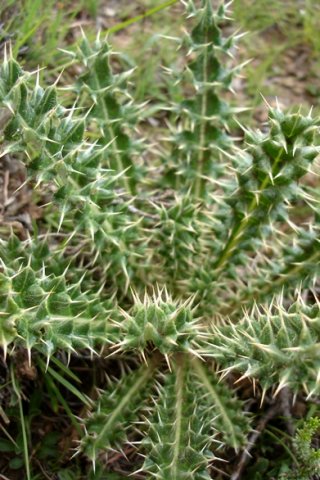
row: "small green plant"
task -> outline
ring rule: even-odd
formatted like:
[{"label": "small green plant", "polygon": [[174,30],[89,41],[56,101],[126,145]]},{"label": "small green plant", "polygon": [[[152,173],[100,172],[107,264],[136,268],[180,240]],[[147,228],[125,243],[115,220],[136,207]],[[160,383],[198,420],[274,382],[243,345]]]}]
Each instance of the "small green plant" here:
[{"label": "small green plant", "polygon": [[291,480],[308,480],[311,478],[316,478],[320,470],[320,452],[319,448],[312,448],[313,440],[319,438],[320,426],[320,417],[312,417],[305,421],[302,427],[298,429],[293,441],[297,462],[296,468],[289,474],[283,474],[279,477],[284,480],[286,479]]},{"label": "small green plant", "polygon": [[[32,479],[35,466],[28,455],[33,434],[22,407],[26,394],[18,380],[16,353],[26,352],[28,368],[35,364],[56,411],[61,404],[77,434],[75,467],[72,473],[48,461],[52,473],[62,478],[100,478],[104,471],[113,478],[108,460],[112,452],[134,446],[145,458],[130,467],[133,478],[143,471],[147,478],[178,480],[214,478],[215,461],[226,452],[246,446],[251,421],[231,384],[231,371],[241,379],[248,378],[262,390],[261,402],[269,391],[276,397],[285,386],[295,394],[318,395],[320,390],[319,364],[320,311],[316,296],[320,259],[318,196],[314,187],[303,181],[318,154],[317,133],[320,121],[311,115],[270,108],[268,125],[258,132],[244,128],[244,144],[235,143],[230,132],[231,121],[241,108],[231,107],[224,98],[240,68],[228,63],[239,35],[223,36],[220,25],[228,20],[226,4],[214,12],[210,0],[183,1],[192,27],[180,43],[187,53],[187,65],[169,70],[173,82],[179,82],[186,95],[183,102],[166,105],[168,132],[158,144],[150,144],[141,134],[149,106],[133,104],[129,81],[131,72],[112,73],[112,51],[106,41],[89,42],[85,36],[71,59],[82,70],[63,101],[58,86],[41,87],[38,75],[25,72],[9,53],[5,55],[0,74],[0,101],[5,120],[1,135],[1,156],[18,159],[25,164],[27,178],[46,212],[25,242],[14,236],[1,240],[0,343],[10,365],[14,396],[23,430],[16,447],[23,451],[27,478]],[[110,358],[107,382],[96,392],[80,392],[73,360],[85,358]],[[61,392],[62,387],[83,403],[75,412]],[[96,473],[80,474],[78,458],[90,460]],[[301,204],[307,208],[309,221],[300,225],[295,219]]]}]

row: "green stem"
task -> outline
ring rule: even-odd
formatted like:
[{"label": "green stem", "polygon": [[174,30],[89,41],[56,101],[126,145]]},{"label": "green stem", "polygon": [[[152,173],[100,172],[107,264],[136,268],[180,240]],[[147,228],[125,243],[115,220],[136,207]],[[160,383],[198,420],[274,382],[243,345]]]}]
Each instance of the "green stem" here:
[{"label": "green stem", "polygon": [[[119,154],[117,138],[111,123],[109,113],[105,103],[104,99],[102,99],[100,105],[102,109],[104,117],[104,122],[103,131],[105,136],[109,135],[111,142],[110,147],[112,150],[112,154],[116,160],[117,168],[117,172],[120,173],[125,170],[122,160],[120,152]],[[123,180],[124,186],[127,192],[133,195],[135,189],[130,183],[125,174]],[[103,87],[100,84],[98,77],[94,68],[92,68],[92,73],[95,85],[97,91],[102,90]],[[134,177],[133,172],[129,172],[132,181]],[[131,169],[133,169],[133,164],[131,161]]]},{"label": "green stem", "polygon": [[[277,290],[280,290],[282,285],[284,284],[286,279],[291,276],[296,274],[306,266],[306,262],[302,262],[298,264],[289,265],[283,272],[280,272],[276,278],[272,279],[261,289],[256,293],[258,293],[257,297],[260,297],[260,295],[266,295],[277,286]],[[315,264],[320,260],[320,251],[313,253],[313,255],[308,259],[308,263]]]},{"label": "green stem", "polygon": [[176,417],[175,426],[174,443],[173,448],[172,471],[172,480],[180,479],[179,472],[179,461],[181,446],[184,448],[186,446],[181,445],[183,413],[183,404],[184,382],[184,378],[186,369],[184,367],[184,357],[181,357],[177,363],[176,370],[176,390],[177,400],[175,404]]},{"label": "green stem", "polygon": [[[252,214],[259,204],[259,198],[254,197],[251,202],[245,216],[238,222],[234,226],[227,242],[225,246],[217,260],[214,266],[215,270],[221,271],[227,260],[228,260],[239,243],[249,224],[250,220]],[[281,159],[284,149],[282,148],[279,153],[273,164],[272,169],[271,176],[267,175],[261,184],[259,191],[260,195],[269,185],[271,181],[271,178],[275,175],[275,171]]]},{"label": "green stem", "polygon": [[[240,297],[232,299],[225,308],[222,307],[219,313],[226,315],[230,315],[237,309],[239,305],[246,305],[246,307],[250,307],[254,302],[259,303],[266,297],[276,290],[277,292],[281,291],[284,286],[290,278],[298,273],[306,267],[306,260],[305,262],[294,263],[286,267],[286,269],[281,272],[279,272],[276,277],[264,278],[263,286],[258,284],[255,291],[245,291]],[[307,264],[317,264],[320,260],[320,250],[312,255],[307,261]],[[302,279],[299,276],[299,281]]]},{"label": "green stem", "polygon": [[13,364],[11,364],[10,369],[11,373],[11,377],[13,389],[17,397],[19,409],[20,420],[22,435],[23,446],[24,460],[27,480],[31,480],[31,476],[29,460],[28,443],[26,427],[21,397],[18,385],[16,381],[15,375],[14,373]]},{"label": "green stem", "polygon": [[137,380],[126,393],[122,398],[115,409],[111,412],[107,420],[97,435],[97,439],[103,438],[106,432],[110,429],[114,428],[118,418],[125,409],[130,402],[135,396],[143,387],[148,381],[152,375],[157,365],[156,357],[150,360],[148,365],[144,369],[141,373],[140,377]]},{"label": "green stem", "polygon": [[230,436],[232,445],[237,449],[238,442],[235,430],[235,426],[232,421],[224,405],[221,401],[219,394],[214,387],[214,386],[208,377],[202,362],[196,358],[192,358],[192,364],[195,370],[203,385],[209,393],[212,400],[212,404],[217,408],[222,418]]},{"label": "green stem", "polygon": [[[201,108],[201,112],[202,122],[200,127],[199,144],[199,152],[197,166],[197,173],[195,181],[194,190],[195,197],[198,199],[204,196],[204,179],[202,178],[203,174],[205,158],[205,146],[206,136],[207,120],[203,120],[206,116],[207,108],[208,104],[207,89],[204,90],[202,97]],[[203,81],[206,85],[208,81],[208,47],[206,47],[203,62]],[[205,44],[209,43],[208,42],[208,31],[207,29],[205,39]]]},{"label": "green stem", "polygon": [[46,375],[45,379],[46,383],[47,381],[48,389],[52,391],[64,409],[70,420],[75,429],[80,437],[82,434],[82,430],[74,415],[69,406],[67,401],[66,401],[56,385],[52,379],[43,371],[43,375]]}]

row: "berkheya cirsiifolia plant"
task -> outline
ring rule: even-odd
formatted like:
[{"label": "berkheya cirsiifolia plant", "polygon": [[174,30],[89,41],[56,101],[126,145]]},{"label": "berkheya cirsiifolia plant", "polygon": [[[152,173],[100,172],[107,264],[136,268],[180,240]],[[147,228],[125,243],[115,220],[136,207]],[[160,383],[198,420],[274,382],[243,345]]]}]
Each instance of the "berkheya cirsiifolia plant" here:
[{"label": "berkheya cirsiifolia plant", "polygon": [[[238,449],[245,444],[250,425],[241,401],[221,376],[233,371],[260,385],[264,395],[268,388],[276,395],[286,386],[295,394],[304,390],[310,398],[320,391],[318,343],[320,336],[320,310],[312,288],[316,282],[320,262],[319,223],[316,192],[300,179],[310,170],[320,148],[314,142],[320,119],[270,108],[269,125],[262,131],[245,130],[244,145],[235,145],[229,132],[231,120],[239,110],[222,99],[240,69],[227,66],[239,36],[223,37],[219,24],[227,21],[227,5],[223,5],[214,13],[210,0],[199,2],[183,1],[193,26],[181,41],[187,60],[185,68],[168,72],[188,93],[185,102],[164,106],[168,111],[168,134],[158,148],[141,139],[139,121],[147,115],[148,104],[135,105],[127,85],[131,72],[113,74],[110,65],[111,49],[105,41],[83,39],[76,53],[70,54],[83,72],[69,90],[76,103],[61,104],[56,86],[40,87],[39,76],[24,71],[10,55],[3,60],[0,81],[0,100],[7,119],[1,135],[2,155],[19,158],[26,166],[28,178],[36,192],[50,197],[40,232],[49,232],[40,239],[35,235],[23,243],[14,236],[1,242],[1,293],[0,342],[5,354],[13,355],[18,347],[27,349],[31,363],[31,353],[46,356],[47,364],[58,351],[81,355],[85,348],[94,354],[136,359],[142,366],[124,369],[121,378],[110,381],[83,419],[83,433],[78,450],[95,464],[100,454],[122,448],[127,441],[135,444],[145,459],[140,469],[152,478],[177,480],[214,478],[209,466],[226,446]],[[295,224],[295,213],[300,204],[308,206],[308,223]],[[147,154],[158,150],[158,160],[154,165]]]}]

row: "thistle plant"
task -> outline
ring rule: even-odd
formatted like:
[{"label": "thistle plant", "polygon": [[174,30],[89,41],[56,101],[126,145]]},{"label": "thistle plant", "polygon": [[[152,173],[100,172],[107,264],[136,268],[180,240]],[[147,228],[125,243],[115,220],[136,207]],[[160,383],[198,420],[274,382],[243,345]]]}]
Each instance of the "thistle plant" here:
[{"label": "thistle plant", "polygon": [[[81,72],[73,85],[41,87],[39,72],[27,73],[9,53],[4,56],[0,74],[0,104],[5,117],[1,134],[1,155],[20,160],[25,165],[27,181],[43,204],[44,215],[26,241],[13,235],[1,241],[0,343],[7,361],[13,361],[18,351],[26,350],[29,364],[46,365],[41,374],[49,376],[51,366],[64,359],[63,367],[72,377],[72,359],[86,356],[107,358],[107,379],[80,410],[72,412],[60,394],[61,403],[78,425],[75,463],[78,458],[91,460],[98,476],[102,464],[109,475],[108,459],[114,450],[125,452],[130,445],[145,458],[130,469],[134,479],[140,471],[148,478],[180,480],[217,478],[215,464],[229,452],[246,448],[248,434],[254,426],[254,415],[249,415],[233,381],[248,378],[259,393],[262,406],[267,395],[279,396],[284,388],[312,400],[320,391],[319,363],[320,321],[317,278],[320,262],[318,192],[303,179],[317,167],[319,118],[296,111],[284,112],[277,106],[269,109],[269,121],[260,132],[242,126],[243,142],[233,140],[234,117],[243,109],[224,97],[242,66],[234,66],[233,54],[239,35],[224,36],[221,25],[228,22],[228,5],[222,4],[215,13],[210,0],[182,1],[187,13],[189,33],[185,33],[180,46],[187,54],[183,69],[173,66],[169,73],[186,93],[185,102],[161,106],[167,113],[168,133],[159,144],[150,146],[141,133],[148,105],[134,105],[130,72],[112,73],[114,54],[106,41],[99,38],[91,44],[84,35],[76,52],[69,53]],[[299,222],[299,211],[303,207],[307,212],[307,221]],[[150,149],[159,156],[155,166],[148,154]],[[24,445],[33,440],[30,431]],[[30,467],[26,469],[27,478],[31,478]],[[118,367],[112,371],[116,359]]]}]

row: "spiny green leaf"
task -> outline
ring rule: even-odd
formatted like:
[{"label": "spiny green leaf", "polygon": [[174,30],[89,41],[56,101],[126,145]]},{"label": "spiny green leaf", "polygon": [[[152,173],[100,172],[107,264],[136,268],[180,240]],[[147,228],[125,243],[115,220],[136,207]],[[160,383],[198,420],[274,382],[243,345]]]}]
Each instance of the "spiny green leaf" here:
[{"label": "spiny green leaf", "polygon": [[215,373],[211,371],[198,359],[194,359],[192,365],[199,379],[199,384],[198,388],[205,391],[205,399],[209,409],[211,409],[214,418],[212,422],[216,430],[221,433],[224,443],[236,449],[245,444],[246,440],[246,435],[249,429],[249,423],[244,414],[242,403],[234,395],[230,388],[222,382],[219,383],[219,379]]},{"label": "spiny green leaf", "polygon": [[181,356],[174,365],[172,373],[166,375],[165,383],[160,389],[160,396],[154,416],[150,423],[147,436],[144,442],[147,455],[144,468],[152,477],[161,480],[169,479],[173,480],[209,480],[210,477],[206,470],[208,463],[213,457],[209,449],[212,439],[212,431],[209,417],[205,407],[201,403],[201,398],[194,389],[194,381],[188,365],[187,359]]},{"label": "spiny green leaf", "polygon": [[137,370],[124,374],[118,383],[111,382],[107,389],[101,392],[94,411],[90,414],[85,423],[86,433],[81,442],[81,448],[94,463],[100,451],[108,451],[109,449],[120,448],[120,443],[127,437],[127,431],[130,427],[132,423],[138,419],[139,410],[142,408],[144,402],[148,397],[152,383],[150,381],[155,372],[157,364],[157,358],[149,359],[148,364],[142,366]]}]

